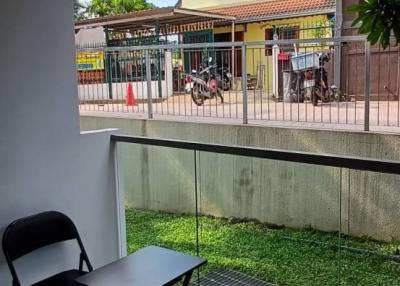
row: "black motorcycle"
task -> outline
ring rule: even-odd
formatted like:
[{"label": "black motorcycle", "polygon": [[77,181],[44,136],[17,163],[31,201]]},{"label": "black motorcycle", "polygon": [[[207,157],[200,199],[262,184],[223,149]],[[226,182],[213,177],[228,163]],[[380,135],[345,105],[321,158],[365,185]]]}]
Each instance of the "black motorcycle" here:
[{"label": "black motorcycle", "polygon": [[328,86],[328,74],[324,66],[330,59],[329,54],[323,53],[319,55],[319,67],[309,68],[291,73],[290,88],[290,102],[304,102],[305,98],[309,98],[313,105],[317,107],[319,99],[324,103],[332,101],[341,101],[343,100],[335,86]]},{"label": "black motorcycle", "polygon": [[304,85],[305,88],[311,88],[311,101],[314,106],[318,106],[318,100],[321,100],[323,102],[329,102],[334,99],[331,88],[328,85],[328,75],[326,70],[324,66],[326,62],[329,62],[330,58],[328,54],[321,54],[319,58],[319,68],[315,69],[307,70],[304,73],[305,78]]}]

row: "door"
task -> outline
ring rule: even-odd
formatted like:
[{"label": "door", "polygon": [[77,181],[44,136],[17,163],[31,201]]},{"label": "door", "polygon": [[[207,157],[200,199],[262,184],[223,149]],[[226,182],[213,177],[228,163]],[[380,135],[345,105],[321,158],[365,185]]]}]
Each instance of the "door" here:
[{"label": "door", "polygon": [[[223,66],[224,67],[228,67],[231,71],[232,53],[231,47],[227,47],[225,48],[221,48],[217,49],[216,54],[216,62],[219,67]],[[235,48],[235,60],[234,64],[235,68],[235,77],[242,77],[242,56],[240,48]],[[214,34],[214,42],[231,42],[232,36],[231,38],[231,33],[223,33],[219,34]],[[235,33],[235,41],[240,42],[244,40],[244,31],[240,31]]]}]

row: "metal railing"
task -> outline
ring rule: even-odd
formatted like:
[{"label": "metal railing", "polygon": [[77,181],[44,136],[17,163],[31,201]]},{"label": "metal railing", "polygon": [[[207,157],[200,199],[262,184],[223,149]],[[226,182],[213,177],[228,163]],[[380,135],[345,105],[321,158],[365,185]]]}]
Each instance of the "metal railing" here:
[{"label": "metal railing", "polygon": [[[78,86],[81,112],[116,112],[134,114],[151,118],[160,118],[183,117],[193,120],[204,118],[209,121],[266,124],[273,122],[280,125],[317,126],[337,128],[350,128],[367,130],[381,127],[397,131],[400,126],[400,73],[400,50],[392,44],[386,52],[377,47],[370,47],[364,36],[348,36],[335,38],[317,38],[252,42],[235,42],[127,47],[83,48],[77,49],[78,73]],[[208,65],[215,65],[213,75],[221,85],[222,98],[214,97],[199,105],[192,99],[193,83],[191,76]],[[320,65],[318,60],[315,56],[310,68],[293,70],[293,60],[296,54],[301,56],[307,54],[329,56],[329,60]],[[314,86],[325,71],[324,88],[320,88],[305,86],[305,82],[314,82]]]},{"label": "metal railing", "polygon": [[323,154],[285,150],[240,146],[205,143],[190,141],[143,137],[144,136],[115,135],[111,135],[111,142],[129,143],[172,148],[221,154],[225,154],[253,158],[268,159],[289,162],[309,164],[321,166],[325,166],[343,168],[348,168],[356,170],[400,175],[400,161],[395,161],[378,159],[347,156],[341,156],[330,154]]}]

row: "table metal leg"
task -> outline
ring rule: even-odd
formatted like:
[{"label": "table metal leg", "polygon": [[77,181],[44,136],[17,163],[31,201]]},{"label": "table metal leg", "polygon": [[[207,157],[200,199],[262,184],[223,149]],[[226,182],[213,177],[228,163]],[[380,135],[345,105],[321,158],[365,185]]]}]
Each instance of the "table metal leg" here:
[{"label": "table metal leg", "polygon": [[187,274],[186,275],[184,278],[183,284],[181,285],[185,286],[189,286],[190,281],[193,271],[192,271]]}]

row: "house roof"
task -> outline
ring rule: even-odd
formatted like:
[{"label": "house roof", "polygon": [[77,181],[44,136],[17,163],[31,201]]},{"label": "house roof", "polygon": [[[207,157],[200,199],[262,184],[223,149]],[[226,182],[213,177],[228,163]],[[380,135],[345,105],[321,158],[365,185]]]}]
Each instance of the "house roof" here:
[{"label": "house roof", "polygon": [[89,28],[100,27],[98,26],[107,27],[113,29],[140,29],[147,26],[154,26],[157,20],[161,26],[170,25],[181,25],[201,22],[210,21],[231,21],[235,20],[235,17],[225,14],[221,14],[214,12],[192,10],[190,9],[170,7],[165,7],[163,8],[156,8],[117,15],[113,15],[77,21],[75,23],[75,29]]},{"label": "house roof", "polygon": [[236,17],[238,22],[248,22],[256,20],[266,20],[283,18],[301,16],[320,14],[331,13],[335,12],[336,5],[335,0],[274,0],[264,1],[266,0],[255,3],[231,6],[219,7],[207,9],[209,12],[222,14]]}]

